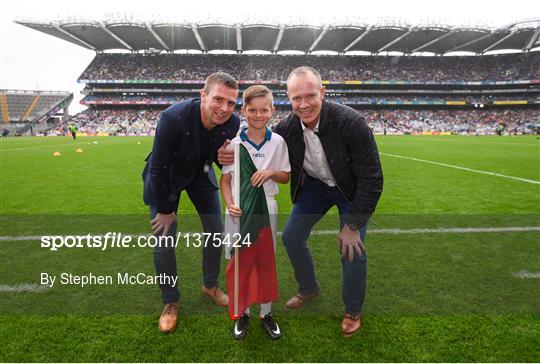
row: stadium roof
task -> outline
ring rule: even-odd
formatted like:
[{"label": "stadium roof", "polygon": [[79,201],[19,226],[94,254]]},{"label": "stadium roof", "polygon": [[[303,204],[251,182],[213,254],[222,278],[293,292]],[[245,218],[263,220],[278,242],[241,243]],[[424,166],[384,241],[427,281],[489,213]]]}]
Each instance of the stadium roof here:
[{"label": "stadium roof", "polygon": [[79,21],[37,22],[20,20],[17,23],[97,52],[122,49],[134,52],[141,51],[161,51],[172,52],[180,50],[195,50],[203,52],[223,50],[240,52],[253,50],[273,52],[294,51],[309,53],[316,51],[329,51],[341,53],[356,51],[366,51],[374,54],[382,52],[400,52],[407,54],[418,52],[431,52],[437,54],[461,51],[483,54],[489,51],[508,50],[528,51],[540,46],[540,20],[521,22],[497,29],[441,26],[365,25],[341,25],[323,26],[268,24],[220,24],[154,23],[127,21]]}]

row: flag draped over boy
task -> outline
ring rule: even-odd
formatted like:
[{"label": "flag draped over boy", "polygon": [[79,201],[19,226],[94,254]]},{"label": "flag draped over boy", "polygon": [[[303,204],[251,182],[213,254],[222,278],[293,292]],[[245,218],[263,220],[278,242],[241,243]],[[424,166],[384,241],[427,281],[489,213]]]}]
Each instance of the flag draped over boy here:
[{"label": "flag draped over boy", "polygon": [[[264,303],[278,300],[278,290],[273,239],[265,193],[262,187],[256,188],[251,185],[251,177],[257,169],[253,162],[249,153],[244,146],[239,145],[239,171],[235,171],[240,183],[239,204],[243,212],[239,222],[240,243],[244,242],[239,249],[234,249],[235,253],[227,267],[227,286],[229,293],[229,315],[232,320],[237,319],[253,303]],[[230,237],[231,243],[238,240]],[[245,244],[248,240],[250,244]]]}]

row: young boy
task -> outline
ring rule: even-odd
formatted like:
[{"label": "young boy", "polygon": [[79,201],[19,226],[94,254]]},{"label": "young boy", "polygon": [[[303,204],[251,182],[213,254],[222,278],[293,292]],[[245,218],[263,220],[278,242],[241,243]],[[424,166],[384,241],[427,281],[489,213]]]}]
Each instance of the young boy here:
[{"label": "young boy", "polygon": [[[269,214],[273,241],[275,250],[277,219],[277,205],[274,197],[278,192],[277,183],[289,183],[290,166],[287,147],[285,142],[280,135],[272,133],[266,126],[275,110],[271,91],[266,86],[256,85],[250,87],[244,91],[242,113],[247,118],[248,127],[241,129],[239,136],[233,139],[229,147],[232,148],[234,143],[241,143],[249,153],[257,171],[251,176],[251,185],[258,188],[263,187]],[[235,230],[233,224],[237,224],[242,213],[240,207],[234,204],[232,189],[233,173],[233,166],[225,166],[222,170],[220,185],[223,197],[227,207],[225,219],[225,235]],[[262,302],[260,312],[261,323],[268,334],[273,340],[281,338],[281,333],[279,327],[272,318],[271,311],[271,302]],[[247,333],[249,318],[249,306],[235,322],[232,335],[237,340],[243,340]],[[225,256],[230,260],[232,247],[229,245]]]}]

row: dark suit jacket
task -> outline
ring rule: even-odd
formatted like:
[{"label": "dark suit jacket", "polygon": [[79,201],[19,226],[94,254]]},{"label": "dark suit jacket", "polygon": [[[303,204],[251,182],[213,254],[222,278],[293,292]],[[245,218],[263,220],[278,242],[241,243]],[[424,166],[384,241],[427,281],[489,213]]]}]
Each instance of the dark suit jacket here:
[{"label": "dark suit jacket", "polygon": [[207,173],[210,182],[218,188],[215,173],[211,167],[213,162],[217,160],[217,149],[228,139],[233,139],[237,133],[240,124],[238,116],[233,114],[229,120],[223,124],[215,127],[211,131],[209,156],[207,165],[211,166],[207,172],[199,171],[202,163],[201,158],[199,129],[201,122],[200,107],[201,103],[200,99],[189,99],[173,105],[161,113],[152,149],[143,172],[144,188],[143,200],[146,204],[157,206],[157,213],[171,213],[177,208],[179,192],[184,189],[196,178],[199,173]]}]

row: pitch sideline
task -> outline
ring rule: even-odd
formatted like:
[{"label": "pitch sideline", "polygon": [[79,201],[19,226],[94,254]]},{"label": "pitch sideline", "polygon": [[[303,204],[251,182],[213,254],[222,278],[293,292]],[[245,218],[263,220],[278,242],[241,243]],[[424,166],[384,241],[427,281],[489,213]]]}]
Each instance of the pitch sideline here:
[{"label": "pitch sideline", "polygon": [[533,184],[540,184],[540,181],[507,175],[502,174],[494,172],[485,171],[468,168],[449,164],[427,160],[411,157],[393,154],[389,153],[379,152],[380,155],[388,156],[403,159],[409,160],[431,164],[441,166],[472,172],[482,174],[510,179]]},{"label": "pitch sideline", "polygon": [[[407,234],[437,234],[454,233],[458,234],[471,233],[494,233],[501,232],[505,233],[520,232],[535,232],[540,231],[540,226],[514,226],[512,227],[466,227],[434,228],[424,228],[402,229],[398,228],[376,229],[368,229],[368,234],[388,234],[392,235]],[[44,234],[42,235],[24,235],[14,236],[10,235],[4,236],[0,236],[0,242],[29,241],[40,240],[42,236],[56,234]],[[313,230],[310,234],[316,236],[337,235],[339,231],[337,230]],[[150,234],[142,234],[138,235],[134,234],[125,234],[125,236],[137,237],[138,236],[150,236]],[[278,235],[282,235],[282,231],[278,231]],[[185,233],[195,233],[195,231],[191,232],[184,232]]]}]

